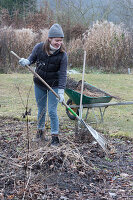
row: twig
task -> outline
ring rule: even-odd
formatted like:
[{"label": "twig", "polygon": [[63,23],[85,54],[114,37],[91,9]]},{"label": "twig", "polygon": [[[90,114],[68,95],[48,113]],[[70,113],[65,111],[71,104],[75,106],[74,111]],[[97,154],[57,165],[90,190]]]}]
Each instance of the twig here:
[{"label": "twig", "polygon": [[8,162],[18,167],[23,168],[25,166],[19,165],[17,164],[12,162],[11,160],[10,162],[10,159],[13,160],[10,158],[8,156],[8,158],[0,154],[0,157],[4,159]]},{"label": "twig", "polygon": [[18,87],[15,83],[16,88],[18,91],[22,104],[24,108],[26,107],[23,99],[20,92],[19,85]]},{"label": "twig", "polygon": [[[83,157],[83,155],[82,157],[79,151],[76,146],[75,146],[73,142],[72,142],[67,138],[66,138],[68,142],[72,144],[80,156],[80,158],[83,164],[88,167],[88,165],[85,161]],[[94,166],[90,161],[91,165],[92,166],[94,167]],[[75,156],[77,157],[76,153]],[[89,167],[90,167],[90,166],[89,165]]]},{"label": "twig", "polygon": [[31,176],[31,171],[30,169],[30,173],[26,186],[25,187],[23,196],[22,200],[26,199],[25,198],[26,190],[29,184],[29,183]]},{"label": "twig", "polygon": [[30,167],[34,166],[36,163],[41,162],[41,164],[44,160],[42,156],[40,159],[33,163]]}]

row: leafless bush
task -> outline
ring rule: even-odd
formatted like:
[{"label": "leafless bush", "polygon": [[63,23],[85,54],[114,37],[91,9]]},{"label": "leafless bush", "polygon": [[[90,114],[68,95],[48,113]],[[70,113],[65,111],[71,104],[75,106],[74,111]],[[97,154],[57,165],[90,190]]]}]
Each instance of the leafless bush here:
[{"label": "leafless bush", "polygon": [[25,17],[21,18],[23,17],[20,17],[20,15],[19,10],[15,10],[14,8],[14,12],[13,10],[12,15],[10,15],[9,11],[6,9],[1,9],[0,12],[1,10],[0,15],[0,26],[1,28],[6,27],[4,26],[11,27],[9,26],[16,28],[20,28],[24,26],[25,26]]},{"label": "leafless bush", "polygon": [[11,20],[11,16],[10,18],[9,11],[6,9],[1,9],[0,18],[0,23],[1,27],[6,26],[10,26]]},{"label": "leafless bush", "polygon": [[103,71],[114,72],[121,72],[127,71],[127,68],[132,66],[131,59],[133,46],[132,37],[130,33],[126,30],[122,24],[116,25],[111,22],[103,21],[105,22],[97,22],[91,27],[83,34],[83,39],[73,39],[73,40],[69,42],[67,52],[68,50],[69,62],[70,66],[74,67],[78,67],[82,66],[83,62],[83,50],[86,50],[87,54],[87,58],[86,65],[91,66],[102,69]]},{"label": "leafless bush", "polygon": [[29,28],[36,32],[40,31],[40,29],[49,28],[54,22],[54,17],[53,12],[50,8],[47,2],[45,2],[45,7],[43,8],[39,11],[34,12],[34,10],[31,11],[32,5],[30,5],[29,10],[23,10],[23,12],[18,8],[14,7],[14,9],[11,14],[9,13],[8,9],[6,9],[0,8],[0,27],[2,28],[5,26],[11,26],[16,29],[19,29],[25,27],[25,28]]},{"label": "leafless bush", "polygon": [[[127,70],[127,67],[132,67],[132,61],[131,57],[133,46],[132,38],[129,32],[121,25],[116,25],[110,22],[104,21],[106,22],[98,22],[88,29],[83,35],[83,40],[79,37],[68,42],[67,49],[69,60],[69,65],[72,67],[81,67],[83,64],[83,54],[84,48],[87,52],[87,56],[86,65],[90,66],[94,66],[98,68],[102,68],[104,71],[108,71],[115,72]],[[0,71],[6,73],[17,67],[18,62],[10,53],[11,50],[15,51],[20,57],[27,57],[31,52],[34,45],[38,42],[45,41],[48,35],[48,28],[41,29],[36,32],[30,28],[14,29],[15,28],[4,26],[6,27],[0,28],[0,60],[1,64],[0,67]]]},{"label": "leafless bush", "polygon": [[119,71],[124,68],[129,67],[130,63],[131,55],[132,43],[132,39],[130,33],[125,29],[124,28],[122,24],[118,25],[116,25],[111,22],[103,21],[105,22],[97,22],[90,28],[85,32],[83,36],[84,46],[87,52],[87,64],[93,66],[95,66],[99,68],[104,68],[104,70],[109,71]]},{"label": "leafless bush", "polygon": [[54,23],[54,19],[52,9],[51,11],[49,7],[46,2],[45,7],[45,8],[40,10],[39,12],[33,13],[30,12],[26,17],[25,20],[26,27],[30,28],[37,32],[41,29],[48,28]]},{"label": "leafless bush", "polygon": [[29,29],[24,28],[20,29],[14,29],[11,27],[5,27],[0,29],[0,36],[1,34],[0,41],[0,60],[1,62],[0,71],[6,73],[11,71],[14,70],[16,71],[18,65],[18,61],[12,56],[11,57],[10,51],[12,50],[17,53],[20,57],[25,57],[26,59],[31,52],[34,46],[37,42],[45,41],[48,35],[48,29],[44,29],[40,30],[40,33],[36,33],[32,31],[32,29],[27,28]]},{"label": "leafless bush", "polygon": [[12,50],[17,53],[20,57],[27,57],[28,55],[32,50],[33,46],[35,42],[35,37],[36,39],[37,34],[35,33],[30,29],[14,29],[10,27],[5,27],[0,29],[0,36],[1,34],[0,43],[0,57],[1,63],[0,70],[5,73],[9,72],[14,69],[16,69],[17,64],[18,66],[18,61],[11,56],[10,51]]},{"label": "leafless bush", "polygon": [[78,24],[74,24],[71,28],[71,38],[79,38],[80,37],[81,38],[83,33],[84,33],[86,29],[85,25],[81,23],[81,25],[79,22]]},{"label": "leafless bush", "polygon": [[34,44],[34,42],[37,36],[38,35],[31,30],[33,29],[28,29],[22,28],[24,29],[16,29],[14,30],[15,34],[15,40],[14,49],[16,49],[16,51],[18,54],[19,55],[25,57],[30,54]]},{"label": "leafless bush", "polygon": [[83,33],[85,32],[86,28],[87,27],[83,24],[77,23],[78,24],[73,24],[70,19],[68,20],[62,16],[61,20],[60,18],[61,25],[62,25],[65,36],[65,38],[66,42],[70,42],[72,39],[81,38]]},{"label": "leafless bush", "polygon": [[11,59],[10,55],[10,51],[13,47],[14,41],[14,30],[10,27],[3,27],[5,28],[1,28],[0,31],[0,36],[1,34],[0,41],[0,63],[1,61],[0,70],[2,72],[8,72],[8,70],[10,67]]}]

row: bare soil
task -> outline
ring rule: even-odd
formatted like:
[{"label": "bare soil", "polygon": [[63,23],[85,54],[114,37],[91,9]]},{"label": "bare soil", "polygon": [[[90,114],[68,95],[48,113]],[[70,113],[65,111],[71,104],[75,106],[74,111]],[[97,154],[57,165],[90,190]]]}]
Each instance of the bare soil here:
[{"label": "bare soil", "polygon": [[131,139],[127,138],[111,138],[106,136],[111,145],[114,147],[109,157],[105,155],[105,154],[96,142],[89,142],[75,141],[74,133],[75,129],[71,123],[68,124],[64,130],[63,122],[60,126],[60,146],[54,147],[49,146],[50,136],[49,129],[47,132],[47,137],[48,141],[35,141],[36,123],[30,122],[26,126],[26,122],[20,121],[15,119],[0,117],[0,195],[0,199],[5,200],[12,199],[17,200],[21,199],[32,200],[37,200],[41,199],[48,200],[68,200],[66,199],[75,200],[110,200],[114,199],[121,200],[133,199],[133,147],[133,143]]}]

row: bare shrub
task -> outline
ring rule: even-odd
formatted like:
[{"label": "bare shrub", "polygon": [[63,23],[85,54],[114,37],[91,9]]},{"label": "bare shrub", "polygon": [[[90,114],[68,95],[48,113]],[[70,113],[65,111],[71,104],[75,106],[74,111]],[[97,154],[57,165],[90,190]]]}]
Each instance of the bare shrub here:
[{"label": "bare shrub", "polygon": [[67,51],[69,59],[69,65],[72,67],[81,67],[83,63],[83,45],[82,40],[78,38],[79,39],[73,39],[73,40],[69,42],[67,49]]},{"label": "bare shrub", "polygon": [[81,38],[83,33],[85,32],[86,28],[84,24],[81,24],[77,23],[79,24],[74,24],[71,28],[71,38]]},{"label": "bare shrub", "polygon": [[83,24],[78,24],[80,23],[74,24],[73,24],[69,18],[69,20],[65,20],[67,19],[63,17],[60,19],[61,25],[62,25],[65,36],[66,43],[67,42],[71,42],[69,41],[75,38],[81,38],[83,33],[85,32],[86,28],[87,27]]},{"label": "bare shrub", "polygon": [[132,45],[132,39],[130,33],[125,29],[124,28],[122,24],[118,25],[116,25],[111,22],[103,21],[105,22],[97,22],[83,34],[83,38],[85,50],[87,51],[87,64],[93,66],[95,66],[99,68],[104,68],[105,71],[116,71],[117,69],[117,72],[129,66],[130,62]]},{"label": "bare shrub", "polygon": [[52,9],[51,11],[47,3],[45,3],[45,8],[40,10],[39,12],[33,13],[30,12],[26,17],[25,19],[26,27],[28,27],[32,29],[37,32],[41,29],[47,28],[51,26],[54,22],[54,19]]},{"label": "bare shrub", "polygon": [[0,71],[5,73],[8,72],[8,71],[11,66],[11,59],[10,52],[13,47],[14,41],[14,30],[10,27],[3,27],[5,28],[1,28],[0,31],[0,37],[1,35],[0,40],[0,60],[1,64],[0,67]]},{"label": "bare shrub", "polygon": [[0,58],[1,64],[0,68],[1,72],[2,72],[6,73],[17,69],[16,67],[18,66],[18,61],[12,56],[11,55],[10,51],[12,50],[17,53],[20,57],[27,57],[30,53],[32,50],[37,34],[35,33],[30,29],[14,29],[10,27],[5,27],[0,29],[0,36],[1,34],[0,41]]},{"label": "bare shrub", "polygon": [[22,15],[20,18],[20,14],[19,10],[15,10],[15,8],[13,12],[12,11],[12,16],[9,12],[8,9],[0,9],[0,27],[2,28],[6,26],[11,27],[9,26],[16,28],[20,28],[24,26],[25,26],[26,22],[25,24],[25,17],[22,18]]},{"label": "bare shrub", "polygon": [[28,29],[22,28],[24,29],[16,29],[14,30],[15,34],[15,42],[14,49],[16,49],[16,51],[18,54],[19,55],[24,57],[28,57],[26,56],[30,54],[28,53],[31,53],[35,40],[37,36],[38,35],[31,30],[33,29]]},{"label": "bare shrub", "polygon": [[5,26],[10,26],[11,20],[11,18],[8,10],[6,9],[1,9],[0,18],[0,24],[2,27]]},{"label": "bare shrub", "polygon": [[33,9],[33,5],[29,5],[27,4],[28,7],[27,8],[29,7],[29,9],[25,9],[22,11],[20,7],[14,7],[14,10],[13,8],[12,13],[9,13],[8,9],[6,9],[0,8],[0,26],[1,28],[5,26],[11,26],[15,28],[15,29],[19,29],[25,27],[25,28],[29,28],[36,32],[40,31],[40,29],[49,28],[54,22],[54,16],[53,12],[50,8],[47,2],[44,2],[45,7],[43,8],[39,11],[38,12]]}]

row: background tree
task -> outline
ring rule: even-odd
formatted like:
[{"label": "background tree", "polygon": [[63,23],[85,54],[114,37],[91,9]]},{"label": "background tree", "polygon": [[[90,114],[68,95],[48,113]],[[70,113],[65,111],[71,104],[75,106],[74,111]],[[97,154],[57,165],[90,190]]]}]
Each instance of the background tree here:
[{"label": "background tree", "polygon": [[116,14],[120,19],[120,21],[124,23],[129,29],[133,29],[133,0],[119,0],[119,1],[117,0],[118,6],[117,4],[116,10]]},{"label": "background tree", "polygon": [[9,14],[12,16],[14,12],[14,11],[19,10],[19,13],[22,14],[24,12],[30,11],[34,11],[36,9],[35,2],[36,4],[36,0],[5,0],[7,1],[3,0],[0,0],[0,6],[2,10],[3,8],[8,10]]}]

